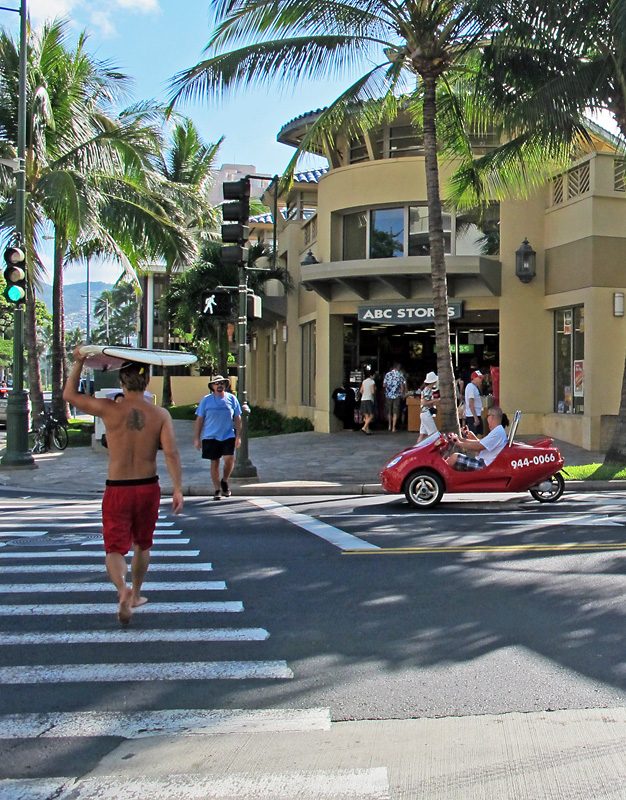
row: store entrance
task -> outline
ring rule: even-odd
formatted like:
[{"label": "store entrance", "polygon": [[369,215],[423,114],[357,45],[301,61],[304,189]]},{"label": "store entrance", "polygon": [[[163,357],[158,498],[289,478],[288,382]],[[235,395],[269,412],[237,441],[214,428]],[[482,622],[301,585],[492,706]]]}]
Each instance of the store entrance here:
[{"label": "store entrance", "polygon": [[[399,363],[407,378],[409,391],[419,388],[427,372],[437,370],[435,335],[434,326],[411,326],[359,321],[356,317],[346,316],[344,320],[344,373],[352,384],[366,368],[382,377],[393,363]],[[452,320],[450,338],[454,370],[456,375],[473,364],[487,374],[492,366],[499,366],[499,319],[497,310],[466,313],[461,321]]]}]

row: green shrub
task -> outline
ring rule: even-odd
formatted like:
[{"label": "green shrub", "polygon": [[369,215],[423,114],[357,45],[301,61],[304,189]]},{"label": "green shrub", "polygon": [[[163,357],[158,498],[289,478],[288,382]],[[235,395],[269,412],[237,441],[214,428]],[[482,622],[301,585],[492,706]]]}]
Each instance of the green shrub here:
[{"label": "green shrub", "polygon": [[303,417],[294,416],[285,418],[283,425],[282,433],[291,433],[313,431],[314,427],[310,419]]},{"label": "green shrub", "polygon": [[277,434],[282,432],[285,417],[274,409],[257,406],[251,406],[250,413],[248,419],[248,428],[251,433]]},{"label": "green shrub", "polygon": [[188,420],[195,421],[196,417],[195,413],[198,406],[197,404],[191,404],[187,405],[173,406],[167,409],[171,415],[172,418],[178,420]]},{"label": "green shrub", "polygon": [[68,447],[77,447],[90,446],[95,427],[93,422],[82,420],[70,420],[68,423]]}]

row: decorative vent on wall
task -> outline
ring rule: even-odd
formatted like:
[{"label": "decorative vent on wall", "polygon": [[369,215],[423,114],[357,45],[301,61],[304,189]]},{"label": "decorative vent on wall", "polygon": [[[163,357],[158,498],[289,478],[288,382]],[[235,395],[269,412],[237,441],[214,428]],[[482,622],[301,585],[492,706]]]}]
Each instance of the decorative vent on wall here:
[{"label": "decorative vent on wall", "polygon": [[626,159],[622,158],[614,158],[614,190],[620,192],[626,192]]}]

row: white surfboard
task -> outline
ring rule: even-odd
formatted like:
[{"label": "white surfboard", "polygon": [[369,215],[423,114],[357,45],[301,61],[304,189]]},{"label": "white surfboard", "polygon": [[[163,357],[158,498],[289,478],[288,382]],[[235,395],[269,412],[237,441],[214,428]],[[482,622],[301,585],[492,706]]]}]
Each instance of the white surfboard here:
[{"label": "white surfboard", "polygon": [[121,346],[99,345],[83,345],[80,349],[80,353],[86,357],[85,365],[94,369],[113,370],[118,369],[130,362],[135,362],[157,366],[181,366],[193,364],[198,360],[195,355],[181,351],[159,350]]}]

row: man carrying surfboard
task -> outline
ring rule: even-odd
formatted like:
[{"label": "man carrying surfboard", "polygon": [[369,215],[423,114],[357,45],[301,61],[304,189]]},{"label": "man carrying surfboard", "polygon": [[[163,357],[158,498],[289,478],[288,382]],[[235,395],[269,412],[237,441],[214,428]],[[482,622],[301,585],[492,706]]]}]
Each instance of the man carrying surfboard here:
[{"label": "man carrying surfboard", "polygon": [[[160,497],[156,458],[160,443],[164,454],[167,468],[173,483],[173,510],[177,515],[183,507],[181,462],[175,439],[171,417],[166,410],[150,403],[143,396],[150,377],[150,366],[144,363],[128,362],[120,369],[119,378],[124,397],[121,403],[108,398],[97,398],[78,392],[81,373],[88,354],[79,347],[74,350],[75,363],[65,385],[64,399],[84,412],[102,418],[106,428],[109,457],[108,475],[103,502],[103,530],[107,572],[119,595],[118,620],[125,625],[131,621],[132,609],[148,601],[139,593],[149,565],[153,534],[158,516]],[[134,551],[131,563],[132,588],[126,584],[127,566],[125,556],[132,547]]]}]

